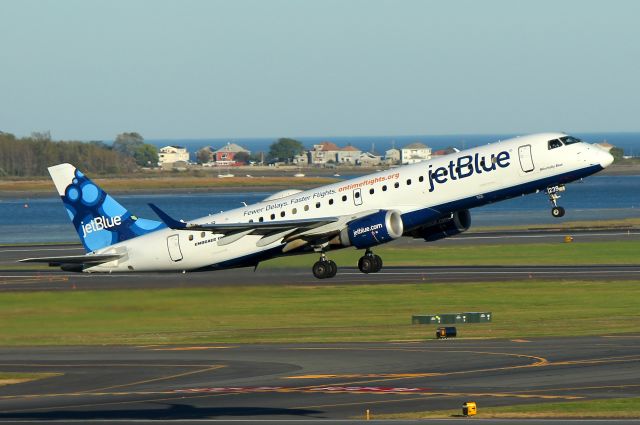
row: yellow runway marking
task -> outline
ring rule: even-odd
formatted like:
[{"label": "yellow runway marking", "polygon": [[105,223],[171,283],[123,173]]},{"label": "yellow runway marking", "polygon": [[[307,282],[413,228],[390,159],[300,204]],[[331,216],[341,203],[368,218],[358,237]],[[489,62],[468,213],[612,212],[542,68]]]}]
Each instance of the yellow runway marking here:
[{"label": "yellow runway marking", "polygon": [[515,339],[511,340],[512,342],[521,343],[527,343],[531,342],[531,341],[524,339]]},{"label": "yellow runway marking", "polygon": [[144,380],[123,384],[105,387],[92,390],[83,391],[82,393],[92,393],[111,389],[128,387],[132,386],[173,379],[175,378],[187,376],[195,374],[208,372],[226,367],[225,365],[213,365],[207,368],[195,370],[177,374]]}]

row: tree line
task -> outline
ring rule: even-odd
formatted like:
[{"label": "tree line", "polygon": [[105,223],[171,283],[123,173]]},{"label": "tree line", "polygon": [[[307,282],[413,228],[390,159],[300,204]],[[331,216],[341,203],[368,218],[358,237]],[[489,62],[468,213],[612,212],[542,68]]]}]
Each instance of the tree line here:
[{"label": "tree line", "polygon": [[143,143],[141,136],[136,133],[124,133],[118,136],[120,143],[111,146],[99,141],[90,142],[72,141],[53,141],[48,132],[38,133],[33,133],[28,137],[17,138],[12,134],[0,132],[0,177],[17,177],[44,176],[48,175],[47,168],[53,165],[66,162],[71,163],[92,174],[116,174],[133,172],[138,166],[157,165],[157,150],[155,146]]}]

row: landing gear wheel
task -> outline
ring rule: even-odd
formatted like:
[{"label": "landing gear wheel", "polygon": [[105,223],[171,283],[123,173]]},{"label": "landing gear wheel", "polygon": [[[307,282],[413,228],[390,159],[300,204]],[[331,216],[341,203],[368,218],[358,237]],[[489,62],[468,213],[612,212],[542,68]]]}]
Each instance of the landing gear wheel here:
[{"label": "landing gear wheel", "polygon": [[366,274],[375,272],[375,261],[372,255],[366,255],[362,257],[361,257],[358,262],[358,267],[361,272]]},{"label": "landing gear wheel", "polygon": [[329,269],[329,274],[325,277],[330,278],[334,278],[337,273],[338,267],[337,269],[337,265],[333,260],[329,260],[327,261],[330,271]]},{"label": "landing gear wheel", "polygon": [[561,207],[555,206],[557,207],[553,207],[551,211],[553,217],[559,218],[564,216],[565,214],[565,209],[562,207]]},{"label": "landing gear wheel", "polygon": [[318,278],[319,279],[323,279],[329,277],[329,274],[331,270],[331,267],[327,261],[324,261],[320,260],[322,261],[318,261],[314,264],[312,269],[314,277]]},{"label": "landing gear wheel", "polygon": [[383,262],[380,256],[376,255],[373,255],[374,265],[374,271],[372,272],[378,272],[382,269],[383,263]]}]

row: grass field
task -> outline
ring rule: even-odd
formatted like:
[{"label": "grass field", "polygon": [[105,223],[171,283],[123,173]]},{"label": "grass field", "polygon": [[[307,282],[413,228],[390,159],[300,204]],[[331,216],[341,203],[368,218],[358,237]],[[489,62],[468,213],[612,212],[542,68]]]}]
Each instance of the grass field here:
[{"label": "grass field", "polygon": [[[560,418],[575,419],[598,418],[638,418],[640,410],[640,398],[617,398],[611,399],[533,404],[505,406],[501,407],[478,407],[477,419],[496,418]],[[461,415],[461,410],[428,411],[424,412],[410,412],[398,414],[375,416],[375,419],[427,419],[448,418]]]},{"label": "grass field", "polygon": [[149,290],[14,293],[0,293],[0,345],[196,343],[380,341],[433,338],[433,326],[410,325],[411,314],[465,311],[493,311],[493,323],[458,326],[460,337],[509,337],[568,335],[592,335],[640,331],[640,282],[529,282],[525,281],[458,285],[421,283],[397,285],[332,286],[325,283],[318,286],[255,286]]}]

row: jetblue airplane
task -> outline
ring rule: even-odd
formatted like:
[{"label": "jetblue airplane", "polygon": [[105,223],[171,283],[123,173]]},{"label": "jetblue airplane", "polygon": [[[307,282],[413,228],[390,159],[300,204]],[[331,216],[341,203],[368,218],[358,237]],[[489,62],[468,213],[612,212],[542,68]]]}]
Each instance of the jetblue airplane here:
[{"label": "jetblue airplane", "polygon": [[258,203],[185,222],[176,220],[155,205],[149,204],[161,221],[136,217],[72,165],[66,163],[50,167],[49,171],[68,214],[87,252],[80,256],[29,258],[23,262],[45,262],[67,271],[88,272],[115,272],[200,271],[252,266],[275,257],[312,252],[320,254],[312,269],[314,276],[320,279],[334,277],[338,271],[335,262],[327,258],[327,251],[351,246],[365,251],[357,265],[363,274],[381,271],[383,260],[372,252],[372,248],[403,236],[433,241],[468,231],[471,222],[469,209],[522,195],[545,191],[552,205],[551,214],[561,218],[565,212],[557,203],[565,184],[596,173],[612,163],[614,158],[603,149],[562,133],[547,133],[519,137],[352,179],[305,191],[287,190],[272,195]]}]

